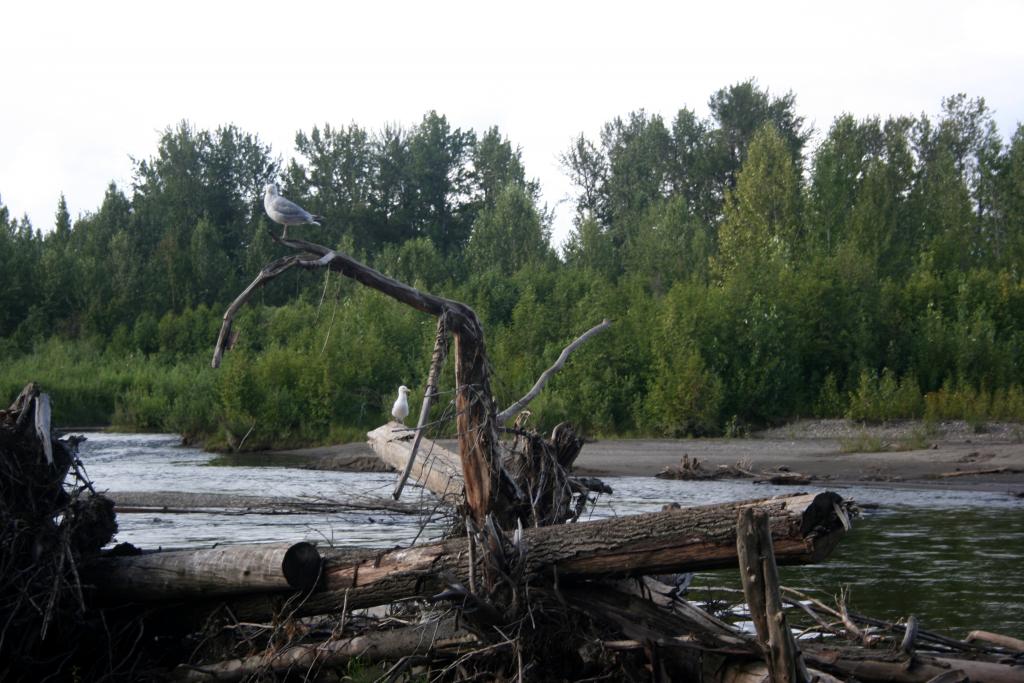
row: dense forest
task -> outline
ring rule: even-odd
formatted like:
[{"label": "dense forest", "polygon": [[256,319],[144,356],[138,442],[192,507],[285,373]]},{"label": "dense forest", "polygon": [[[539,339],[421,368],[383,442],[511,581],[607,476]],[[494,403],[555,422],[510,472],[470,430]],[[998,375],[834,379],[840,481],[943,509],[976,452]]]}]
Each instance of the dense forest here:
[{"label": "dense forest", "polygon": [[337,276],[295,271],[262,290],[236,323],[241,338],[219,371],[208,366],[222,311],[265,263],[284,252],[270,240],[261,191],[268,179],[280,179],[283,193],[326,218],[322,227],[297,227],[294,234],[345,251],[404,282],[472,304],[484,322],[501,405],[520,397],[569,340],[606,317],[614,326],[582,347],[531,408],[538,427],[570,419],[592,434],[736,434],[754,425],[797,417],[966,419],[979,428],[990,419],[1024,420],[1024,125],[1005,140],[983,100],[957,95],[943,100],[940,116],[838,117],[810,150],[811,135],[792,93],[777,97],[749,80],[711,94],[707,119],[684,107],[670,121],[640,110],[605,123],[597,139],[567,140],[562,164],[576,186],[574,229],[560,253],[550,242],[551,216],[515,145],[498,130],[462,130],[434,111],[410,127],[321,126],[296,135],[297,158],[285,164],[255,135],[230,125],[208,132],[183,123],[165,130],[154,157],[136,161],[131,188],[110,185],[100,207],[73,220],[61,196],[52,229],[44,231],[0,208],[0,390],[11,398],[26,381],[38,380],[52,393],[58,423],[176,431],[214,446],[235,445],[248,433],[245,448],[362,438],[360,432],[383,421],[399,383],[423,391],[435,321]]}]

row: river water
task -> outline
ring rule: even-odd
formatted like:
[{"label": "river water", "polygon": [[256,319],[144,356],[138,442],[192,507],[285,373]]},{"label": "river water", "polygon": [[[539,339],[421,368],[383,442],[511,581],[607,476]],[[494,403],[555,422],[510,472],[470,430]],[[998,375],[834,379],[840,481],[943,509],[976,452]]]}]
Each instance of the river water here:
[{"label": "river water", "polygon": [[[873,487],[833,487],[842,497],[854,499],[866,509],[829,559],[820,565],[780,568],[782,584],[815,592],[827,600],[847,588],[852,609],[881,619],[896,620],[915,614],[925,628],[961,637],[975,627],[1024,638],[1024,501],[1002,493],[896,489]],[[94,434],[82,444],[80,456],[99,491],[170,491],[306,498],[311,501],[363,502],[390,496],[396,478],[394,474],[336,472],[283,467],[210,466],[212,454],[181,446],[173,434]],[[440,536],[442,522],[424,516],[393,513],[370,509],[330,513],[278,514],[190,514],[118,513],[118,539],[145,548],[193,547],[218,543],[313,540],[342,545],[393,547]],[[689,482],[640,477],[607,477],[615,493],[602,497],[591,518],[655,511],[667,502],[695,505],[792,493],[794,488],[756,485],[743,481]],[[735,570],[699,574],[690,590],[698,596],[705,586],[739,586]],[[431,510],[437,501],[418,487],[407,488],[403,500]]]}]

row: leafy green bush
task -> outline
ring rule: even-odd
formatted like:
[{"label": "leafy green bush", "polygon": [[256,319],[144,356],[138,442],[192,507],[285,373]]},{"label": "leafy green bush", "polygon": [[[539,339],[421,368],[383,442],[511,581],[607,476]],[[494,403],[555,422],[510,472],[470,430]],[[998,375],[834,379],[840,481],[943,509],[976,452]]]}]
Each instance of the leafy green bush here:
[{"label": "leafy green bush", "polygon": [[685,436],[704,435],[718,431],[720,420],[719,410],[723,400],[723,388],[721,380],[713,373],[707,370],[699,353],[693,350],[670,357],[669,361],[659,363],[658,371],[647,398],[643,420],[643,427],[666,436]]},{"label": "leafy green bush", "polygon": [[921,417],[923,407],[922,397],[916,378],[912,375],[905,376],[897,381],[894,371],[885,368],[880,379],[873,373],[865,369],[860,372],[857,389],[850,393],[846,417],[851,420],[873,422]]}]

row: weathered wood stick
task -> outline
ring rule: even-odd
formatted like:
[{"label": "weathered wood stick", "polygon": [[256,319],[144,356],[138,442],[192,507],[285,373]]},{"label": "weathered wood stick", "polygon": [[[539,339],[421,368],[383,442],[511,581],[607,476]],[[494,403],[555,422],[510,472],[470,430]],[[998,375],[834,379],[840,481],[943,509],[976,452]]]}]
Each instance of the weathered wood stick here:
[{"label": "weathered wood stick", "polygon": [[982,630],[972,630],[965,639],[967,642],[980,641],[988,643],[1004,648],[1020,652],[1024,652],[1024,640],[1005,635]]},{"label": "weathered wood stick", "polygon": [[230,545],[207,549],[162,551],[126,556],[110,556],[96,559],[82,569],[83,580],[97,586],[104,599],[119,602],[144,601],[159,601],[198,597],[300,590],[311,588],[309,577],[312,573],[314,585],[320,568],[320,556],[312,544],[303,542],[295,544],[262,544]]},{"label": "weathered wood stick", "polygon": [[36,433],[42,445],[46,460],[49,465],[54,465],[51,429],[51,407],[49,394],[41,393],[35,397],[35,408],[34,421]]},{"label": "weathered wood stick", "polygon": [[251,297],[256,290],[292,267],[299,264],[300,259],[296,256],[286,256],[272,262],[264,267],[250,285],[229,305],[222,318],[222,324],[215,347],[214,355],[210,365],[214,368],[219,368],[224,352],[227,347],[234,318],[239,310]]},{"label": "weathered wood stick", "polygon": [[744,594],[760,641],[765,650],[772,681],[779,683],[802,683],[808,679],[786,619],[780,592],[772,539],[767,512],[749,507],[739,511],[737,521],[737,549]]},{"label": "weathered wood stick", "polygon": [[290,646],[280,650],[198,666],[179,665],[171,675],[171,680],[192,682],[211,681],[233,682],[272,672],[281,674],[293,672],[306,680],[310,673],[325,667],[337,666],[357,657],[364,663],[398,659],[417,654],[435,654],[440,650],[477,641],[472,634],[457,627],[453,617],[436,622],[429,622],[388,630],[371,632],[348,638],[331,639],[322,643]]},{"label": "weathered wood stick", "polygon": [[968,470],[960,470],[938,474],[938,478],[950,478],[976,475],[1010,473],[1018,473],[1022,470],[1015,468],[1002,466],[998,467]]},{"label": "weathered wood stick", "polygon": [[553,365],[543,372],[534,385],[524,396],[497,415],[497,423],[503,424],[525,408],[540,392],[553,375],[562,369],[568,357],[573,351],[592,337],[606,329],[611,325],[611,321],[606,319],[581,335],[563,349]]},{"label": "weathered wood stick", "polygon": [[432,403],[437,394],[438,379],[441,367],[447,355],[447,329],[445,323],[445,317],[442,313],[438,318],[437,329],[429,373],[415,436],[410,454],[394,491],[393,498],[398,500],[409,477],[415,460],[422,441],[423,433],[429,416]]},{"label": "weathered wood stick", "polygon": [[[739,510],[751,506],[767,510],[777,561],[786,564],[818,562],[829,554],[845,531],[832,506],[843,499],[833,492],[705,506],[596,521],[528,529],[523,536],[526,551],[526,580],[540,582],[552,580],[556,574],[560,583],[599,578],[613,578],[734,567],[737,563],[735,518]],[[469,550],[465,537],[436,543],[395,550],[339,549],[325,551],[325,590],[306,597],[293,608],[296,615],[328,613],[342,608],[357,609],[406,599],[428,597],[443,591],[451,580],[469,585]],[[267,619],[283,606],[283,601],[255,596],[233,600],[231,606],[238,618],[252,620]]]}]

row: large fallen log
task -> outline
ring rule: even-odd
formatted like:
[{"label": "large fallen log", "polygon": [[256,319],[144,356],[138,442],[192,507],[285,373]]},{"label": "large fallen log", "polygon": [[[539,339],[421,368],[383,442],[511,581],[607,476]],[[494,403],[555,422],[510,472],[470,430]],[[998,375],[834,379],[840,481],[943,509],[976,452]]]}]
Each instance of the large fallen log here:
[{"label": "large fallen log", "polygon": [[[764,509],[768,514],[775,555],[780,564],[818,563],[830,553],[846,529],[837,510],[844,510],[841,497],[831,492],[704,506],[589,522],[527,529],[518,547],[510,546],[507,551],[524,554],[526,582],[533,583],[612,578],[737,567],[735,518],[739,510],[749,506]],[[343,609],[363,608],[412,598],[430,598],[455,582],[470,586],[470,545],[464,537],[436,543],[395,550],[342,549],[324,550],[324,589],[286,605],[287,596],[250,596],[231,601],[232,610],[241,619],[266,619],[284,608],[296,615],[322,614]],[[482,559],[475,557],[474,575],[482,573]]]}]

